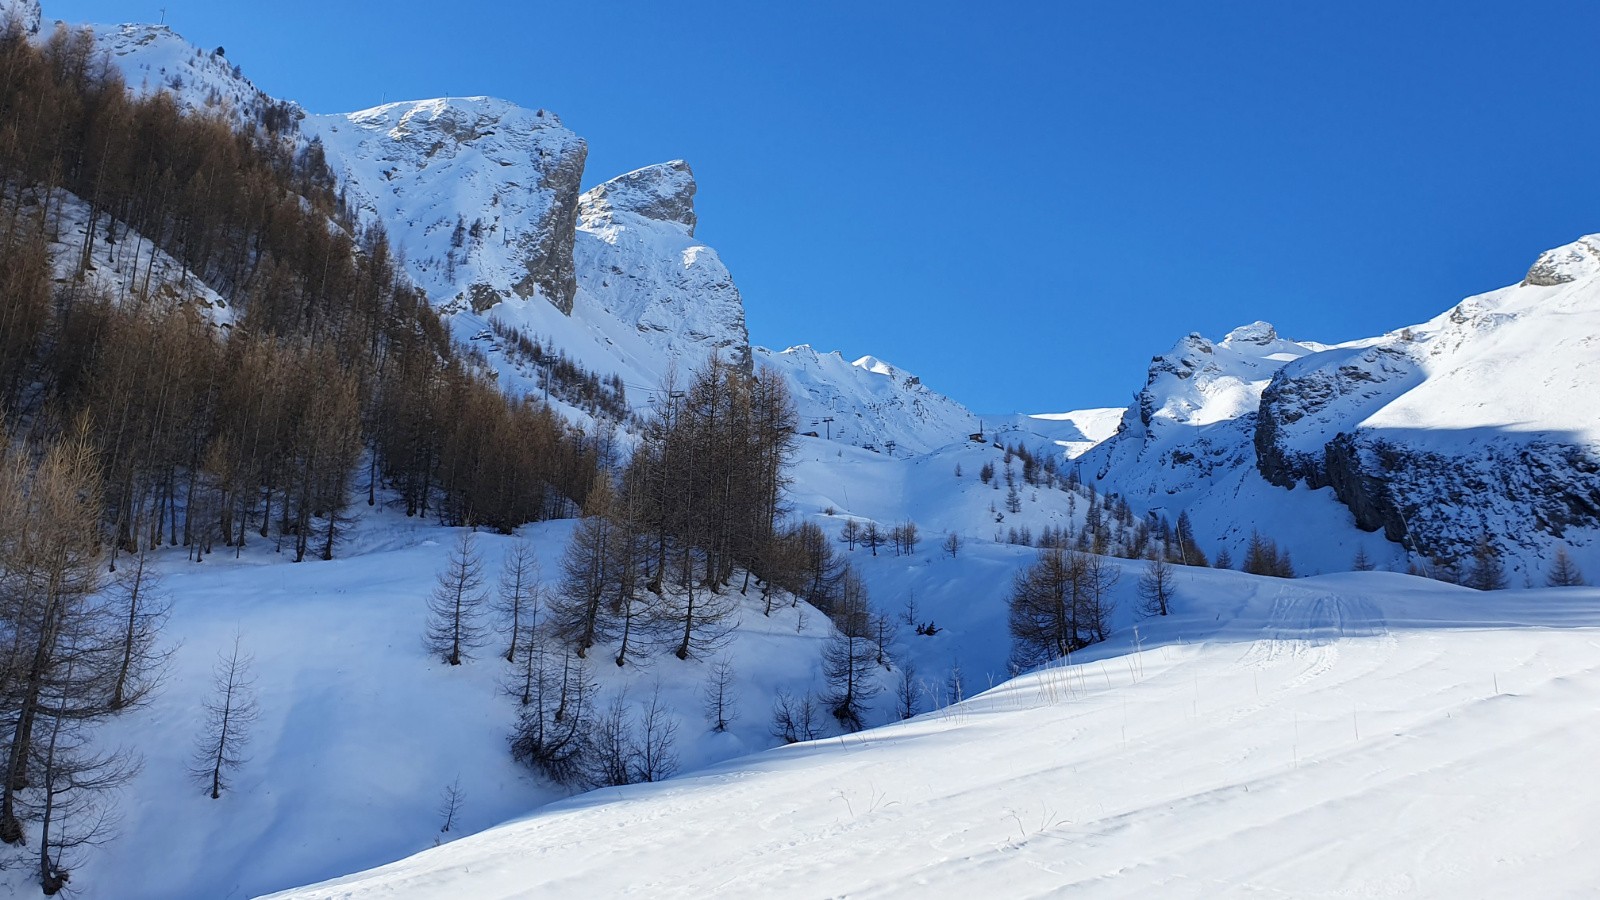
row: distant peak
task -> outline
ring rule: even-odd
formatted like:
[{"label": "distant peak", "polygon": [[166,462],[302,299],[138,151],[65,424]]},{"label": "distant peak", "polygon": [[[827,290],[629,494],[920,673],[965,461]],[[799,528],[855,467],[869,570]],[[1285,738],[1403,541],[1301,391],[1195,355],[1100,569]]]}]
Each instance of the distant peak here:
[{"label": "distant peak", "polygon": [[689,235],[693,236],[697,221],[693,201],[697,188],[692,171],[686,161],[680,159],[645,167],[614,178],[591,189],[583,195],[580,202],[588,212],[626,211],[654,220],[686,225]]},{"label": "distant peak", "polygon": [[1252,323],[1235,328],[1225,337],[1224,342],[1231,344],[1238,344],[1242,343],[1264,345],[1270,344],[1280,339],[1273,325],[1263,321],[1257,321]]}]

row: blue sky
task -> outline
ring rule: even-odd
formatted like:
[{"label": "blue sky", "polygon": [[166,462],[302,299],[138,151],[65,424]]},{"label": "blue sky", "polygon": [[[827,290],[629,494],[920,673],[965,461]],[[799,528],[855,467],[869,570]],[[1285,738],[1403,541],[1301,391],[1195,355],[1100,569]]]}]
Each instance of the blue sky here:
[{"label": "blue sky", "polygon": [[1600,229],[1600,120],[1593,63],[1600,4],[1531,2],[1167,3],[724,2],[386,3],[44,0],[46,16],[80,23],[160,19],[201,46],[221,45],[263,89],[322,113],[359,109],[387,100],[484,93],[555,111],[590,144],[587,183],[670,158],[688,158],[699,180],[700,236],[720,251],[744,293],[752,340],[774,348],[799,343],[889,359],[980,412],[1043,411],[1128,403],[1150,359],[1192,330],[1214,337],[1261,317],[1290,337],[1336,342],[1428,319],[1463,297],[1519,280],[1538,252]]}]

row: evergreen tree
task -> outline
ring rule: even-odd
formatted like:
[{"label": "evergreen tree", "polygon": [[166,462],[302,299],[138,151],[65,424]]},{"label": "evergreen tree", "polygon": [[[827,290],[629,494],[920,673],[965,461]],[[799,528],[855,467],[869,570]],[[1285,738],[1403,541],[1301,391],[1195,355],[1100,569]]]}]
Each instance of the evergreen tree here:
[{"label": "evergreen tree", "polygon": [[1498,549],[1486,532],[1475,541],[1471,557],[1471,566],[1463,585],[1482,591],[1501,590],[1506,588],[1508,583]]},{"label": "evergreen tree", "polygon": [[429,650],[451,666],[459,665],[484,643],[485,635],[481,620],[487,598],[483,592],[482,560],[470,531],[462,529],[459,539],[450,552],[445,570],[441,572],[428,602],[429,616],[426,640]]},{"label": "evergreen tree", "polygon": [[880,687],[868,676],[878,657],[873,640],[873,619],[866,587],[856,572],[847,566],[845,570],[840,601],[831,617],[837,630],[824,649],[823,672],[829,683],[828,703],[834,716],[847,728],[858,731],[862,726],[866,702],[878,693]]},{"label": "evergreen tree", "polygon": [[190,768],[191,775],[203,782],[210,798],[219,799],[231,776],[245,761],[243,750],[249,738],[249,729],[259,715],[251,669],[253,658],[241,651],[241,637],[236,635],[230,651],[219,656],[213,679],[213,694],[203,704],[207,722],[197,741],[193,762]]},{"label": "evergreen tree", "polygon": [[1547,584],[1551,586],[1582,586],[1587,584],[1581,570],[1573,560],[1565,547],[1557,547],[1555,558],[1547,578]]}]

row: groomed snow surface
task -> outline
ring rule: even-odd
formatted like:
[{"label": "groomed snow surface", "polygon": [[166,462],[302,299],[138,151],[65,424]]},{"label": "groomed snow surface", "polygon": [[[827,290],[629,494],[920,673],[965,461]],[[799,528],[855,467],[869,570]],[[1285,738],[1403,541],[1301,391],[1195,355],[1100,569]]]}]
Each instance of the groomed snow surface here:
[{"label": "groomed snow surface", "polygon": [[668,783],[607,790],[559,803],[474,837],[362,874],[275,896],[289,899],[581,896],[1047,896],[1067,890],[1086,896],[1569,896],[1597,887],[1592,841],[1600,826],[1600,783],[1591,775],[1600,744],[1600,591],[1571,589],[1482,594],[1380,572],[1284,582],[1227,572],[1183,571],[1177,616],[1146,623],[1069,665],[1021,677],[956,707],[893,726],[743,758]]}]

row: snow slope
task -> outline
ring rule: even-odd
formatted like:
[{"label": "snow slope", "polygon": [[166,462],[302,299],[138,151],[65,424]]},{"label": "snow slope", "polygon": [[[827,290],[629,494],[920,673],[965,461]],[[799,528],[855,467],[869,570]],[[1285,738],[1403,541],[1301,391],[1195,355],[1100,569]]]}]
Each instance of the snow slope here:
[{"label": "snow slope", "polygon": [[869,355],[848,363],[839,352],[819,353],[807,344],[777,352],[764,348],[754,348],[756,362],[778,372],[788,380],[796,407],[799,430],[853,446],[880,450],[901,455],[920,454],[965,439],[980,428],[978,419],[958,403],[927,388],[918,377]]},{"label": "snow slope", "polygon": [[1400,576],[1366,573],[1281,583],[1226,572],[1184,571],[1179,613],[1064,666],[1020,678],[950,710],[853,737],[804,744],[734,761],[667,783],[604,791],[559,803],[462,841],[381,868],[275,897],[311,900],[461,896],[504,898],[559,895],[815,896],[991,895],[1000,884],[1008,896],[1210,896],[1251,893],[1291,896],[1566,896],[1592,892],[1598,884],[1588,840],[1600,826],[1600,784],[1586,774],[1600,743],[1592,698],[1600,683],[1592,649],[1600,632],[1600,591],[1574,590],[1481,595]]},{"label": "snow slope", "polygon": [[225,57],[225,47],[207,51],[193,45],[165,26],[140,24],[92,25],[98,50],[121,71],[130,89],[141,96],[166,90],[185,112],[218,113],[229,117],[238,125],[259,123],[264,110],[279,106],[287,115],[287,126],[304,114],[297,105],[281,103],[265,94]]},{"label": "snow slope", "polygon": [[[120,302],[142,296],[189,307],[222,327],[232,327],[235,312],[229,303],[198,277],[139,233],[117,221],[113,239],[101,234],[86,257],[84,250],[89,224],[89,205],[79,198],[62,190],[52,201],[54,216],[50,226],[50,252],[58,285],[73,282],[96,290]],[[105,230],[108,217],[100,217],[99,228]]]},{"label": "snow slope", "polygon": [[[336,561],[287,564],[268,540],[254,541],[239,560],[223,549],[195,566],[177,549],[158,562],[173,606],[163,639],[176,652],[153,703],[108,721],[97,733],[102,745],[137,747],[144,767],[116,800],[121,821],[114,838],[77,859],[73,885],[87,900],[178,900],[257,895],[376,866],[517,816],[569,793],[513,763],[506,748],[517,707],[499,686],[507,667],[496,656],[498,636],[465,667],[446,667],[422,648],[426,601],[458,531],[359,505],[347,542]],[[911,556],[834,546],[863,575],[876,610],[890,620],[892,666],[875,674],[880,693],[866,704],[869,726],[896,721],[894,682],[908,672],[920,711],[945,705],[953,675],[968,695],[1006,680],[1009,649],[1004,598],[1014,573],[1034,560],[1033,549],[992,541],[990,507],[1002,493],[980,484],[975,472],[986,459],[1001,465],[1002,452],[987,444],[965,444],[909,460],[807,437],[797,466],[796,515],[810,517],[835,537],[847,518],[876,518],[886,529],[912,518],[924,529],[922,543]],[[810,606],[782,604],[766,617],[757,590],[738,600],[740,625],[723,652],[737,672],[736,719],[728,733],[711,733],[700,709],[710,659],[682,662],[659,649],[620,670],[609,661],[615,645],[596,647],[590,668],[601,683],[602,707],[621,689],[637,704],[658,684],[678,729],[677,752],[686,771],[772,747],[771,709],[779,690],[799,696],[824,690],[820,653],[833,627]],[[237,632],[252,655],[261,712],[233,789],[214,802],[187,773],[215,658]],[[1081,522],[1082,505],[1061,491],[1039,491],[1007,525]],[[555,583],[572,521],[527,526],[520,535],[533,542],[546,584]],[[1119,630],[1132,623],[1138,563],[1112,562],[1126,571],[1114,591]],[[458,777],[467,800],[451,834],[439,833],[441,792]],[[482,533],[477,538],[490,583],[513,539]],[[959,530],[966,540],[954,558],[939,547],[945,529]],[[15,864],[0,882],[28,892],[28,868]],[[914,621],[938,625],[936,635],[916,635],[905,620],[914,604]]]},{"label": "snow slope", "polygon": [[1117,433],[1127,408],[1115,407],[1111,408],[1092,408],[1059,413],[1032,414],[1027,416],[1026,428],[1030,431],[1046,435],[1057,445],[1061,447],[1067,460],[1075,460]]},{"label": "snow slope", "polygon": [[[499,634],[466,665],[451,668],[430,655],[422,645],[428,596],[459,532],[381,512],[361,519],[341,560],[290,565],[262,540],[237,559],[222,550],[195,566],[178,549],[157,563],[173,610],[162,639],[175,653],[153,702],[96,727],[102,747],[130,746],[143,756],[142,771],[118,793],[115,836],[72,861],[78,896],[111,900],[197,900],[254,895],[377,865],[511,818],[569,793],[513,762],[507,748],[517,704],[501,687],[508,671]],[[619,670],[599,647],[590,665],[601,686],[601,709],[621,690],[636,705],[658,685],[679,735],[675,750],[683,767],[693,768],[774,745],[769,729],[772,696],[780,689],[803,695],[822,687],[816,659],[833,626],[815,610],[782,606],[768,619],[754,593],[740,604],[741,628],[717,658],[731,660],[738,677],[734,722],[728,733],[712,734],[700,711],[709,661],[682,662],[662,652]],[[201,701],[210,694],[213,664],[237,633],[251,656],[260,716],[249,732],[245,763],[219,801],[186,772],[202,728]],[[554,522],[525,528],[546,579],[554,579],[572,522]],[[512,538],[480,533],[477,543],[491,588]],[[37,890],[14,850],[4,849],[1,882],[22,896]],[[443,835],[438,810],[443,789],[458,779],[465,798],[455,829]]]}]

